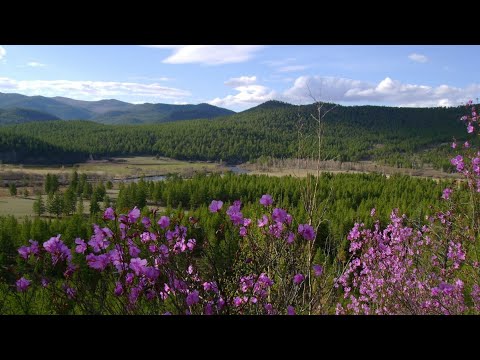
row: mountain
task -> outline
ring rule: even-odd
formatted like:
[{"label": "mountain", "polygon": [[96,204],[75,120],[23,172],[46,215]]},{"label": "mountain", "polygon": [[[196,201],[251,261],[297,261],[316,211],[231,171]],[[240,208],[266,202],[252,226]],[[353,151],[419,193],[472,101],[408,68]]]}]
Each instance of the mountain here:
[{"label": "mountain", "polygon": [[7,93],[0,93],[0,109],[8,110],[15,109],[25,109],[38,111],[43,113],[50,114],[50,119],[75,120],[89,120],[106,124],[130,124],[161,123],[165,122],[186,120],[198,118],[206,118],[208,119],[233,114],[233,111],[203,103],[196,105],[150,104],[151,103],[139,104],[132,104],[113,99],[96,101],[85,101],[72,99],[64,97],[59,97],[27,96],[19,94]]},{"label": "mountain", "polygon": [[51,98],[40,96],[27,96],[19,94],[0,93],[0,109],[25,108],[23,109],[35,110],[53,115],[58,118],[66,120],[75,119],[91,119],[92,113],[84,109],[68,105]]},{"label": "mountain", "polygon": [[9,109],[0,109],[0,125],[5,125],[18,124],[37,121],[59,120],[59,118],[53,115],[47,113],[34,110],[27,109],[21,108],[13,108]]},{"label": "mountain", "polygon": [[262,110],[279,109],[294,108],[298,106],[294,105],[284,102],[276,100],[270,100],[259,105],[248,109],[242,112],[253,112],[258,110]]},{"label": "mountain", "polygon": [[126,124],[141,123],[145,124],[156,123],[195,119],[207,119],[234,114],[236,112],[204,103],[196,105],[183,105],[161,104],[153,104],[147,103],[145,104],[132,105],[131,108],[123,110],[119,109],[113,110],[94,116],[91,120],[97,122],[108,124]]}]

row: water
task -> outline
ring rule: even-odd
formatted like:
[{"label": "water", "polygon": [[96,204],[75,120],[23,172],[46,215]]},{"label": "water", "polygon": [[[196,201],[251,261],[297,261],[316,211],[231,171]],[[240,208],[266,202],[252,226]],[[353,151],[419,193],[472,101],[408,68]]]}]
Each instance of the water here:
[{"label": "water", "polygon": [[[227,169],[235,174],[246,174],[250,172],[250,171],[243,168],[241,168],[237,166],[227,166]],[[166,180],[167,177],[163,175],[153,175],[149,176],[143,176],[144,180],[147,181],[162,181]],[[133,182],[138,183],[139,181],[142,177],[129,177],[131,178],[119,179],[114,179],[113,182],[117,183],[121,182],[125,183],[129,183]]]},{"label": "water", "polygon": [[250,171],[243,168],[237,167],[239,166],[227,166],[228,170],[229,170],[236,174],[246,174],[250,172]]}]

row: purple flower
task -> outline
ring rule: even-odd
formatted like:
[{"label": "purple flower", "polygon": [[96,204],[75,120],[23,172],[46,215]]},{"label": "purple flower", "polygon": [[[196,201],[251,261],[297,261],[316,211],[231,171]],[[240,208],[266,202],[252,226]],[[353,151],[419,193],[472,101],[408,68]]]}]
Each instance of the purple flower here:
[{"label": "purple flower", "polygon": [[448,188],[445,188],[443,191],[442,198],[446,200],[448,200],[452,192],[452,189]]},{"label": "purple flower", "polygon": [[193,305],[198,303],[199,301],[199,293],[196,289],[195,291],[189,293],[186,298],[186,302],[189,307]]},{"label": "purple flower", "polygon": [[25,292],[28,288],[30,285],[31,281],[26,279],[27,278],[21,277],[20,279],[16,281],[16,285],[18,293],[19,292]]},{"label": "purple flower", "polygon": [[464,167],[463,157],[461,155],[457,155],[455,158],[451,159],[451,164],[455,166],[456,166],[457,171],[463,171]]},{"label": "purple flower", "polygon": [[70,262],[72,257],[70,249],[60,240],[60,234],[56,237],[52,237],[47,241],[43,243],[43,246],[47,252],[51,254],[52,258],[52,264],[54,265],[60,260],[66,260]]},{"label": "purple flower", "polygon": [[187,247],[190,251],[194,251],[193,250],[196,244],[196,239],[192,238],[193,239],[189,239],[186,246],[187,246]]},{"label": "purple flower", "polygon": [[66,294],[69,299],[74,299],[76,295],[76,290],[67,285],[64,285],[63,287]]},{"label": "purple flower", "polygon": [[89,254],[86,256],[86,260],[90,268],[102,271],[107,267],[110,262],[110,257],[106,254],[97,255],[93,254]]},{"label": "purple flower", "polygon": [[292,306],[290,304],[287,308],[287,314],[290,315],[296,315],[295,310],[296,309]]},{"label": "purple flower", "polygon": [[322,275],[323,271],[323,267],[320,265],[313,265],[314,275],[318,277]]},{"label": "purple flower", "polygon": [[370,213],[370,216],[373,217],[374,217],[376,213],[376,209],[374,208],[373,207]]},{"label": "purple flower", "polygon": [[130,263],[129,268],[134,271],[135,275],[139,276],[139,275],[143,273],[147,264],[147,260],[146,259],[136,258],[132,258],[130,261]]},{"label": "purple flower", "polygon": [[75,247],[75,252],[78,253],[82,253],[82,254],[86,251],[87,247],[87,244],[84,242],[85,241],[79,238],[76,238],[75,240],[75,244],[77,244],[76,249]]},{"label": "purple flower", "polygon": [[213,200],[209,206],[209,211],[213,213],[220,211],[223,205],[223,202],[220,200]]},{"label": "purple flower", "polygon": [[250,225],[252,222],[253,221],[249,218],[245,218],[243,224],[244,228],[245,227],[251,226]]},{"label": "purple flower", "polygon": [[454,150],[457,146],[456,142],[452,142],[451,146]]},{"label": "purple flower", "polygon": [[203,285],[204,290],[207,291],[212,291],[216,293],[218,292],[218,287],[216,283],[217,282],[204,282]]},{"label": "purple flower", "polygon": [[261,204],[266,207],[273,204],[273,201],[271,195],[267,194],[265,194],[261,197],[260,201],[260,205]]},{"label": "purple flower", "polygon": [[45,288],[48,287],[49,283],[49,280],[45,278],[42,278],[41,281],[41,286]]},{"label": "purple flower", "polygon": [[295,238],[295,236],[293,232],[289,232],[287,236],[287,240],[285,241],[289,244],[292,244],[294,242]]},{"label": "purple flower", "polygon": [[33,240],[29,240],[30,244],[31,244],[30,249],[30,254],[36,255],[40,254],[39,253],[40,248],[39,250],[38,242]]},{"label": "purple flower", "polygon": [[88,245],[92,247],[94,252],[99,252],[103,249],[106,249],[110,243],[106,238],[106,234],[98,225],[94,225],[94,236],[93,234],[88,244]]},{"label": "purple flower", "polygon": [[468,133],[472,133],[474,130],[474,128],[470,122],[467,127],[467,131]]},{"label": "purple flower", "polygon": [[239,231],[239,233],[241,237],[245,237],[247,235],[247,231],[246,227],[241,227]]},{"label": "purple flower", "polygon": [[279,208],[275,208],[272,213],[272,219],[277,222],[282,223],[284,223],[287,218],[287,212],[283,209]]},{"label": "purple flower", "polygon": [[266,310],[268,315],[272,315],[274,313],[273,311],[273,307],[271,303],[268,303],[264,305],[265,310]]},{"label": "purple flower", "polygon": [[296,285],[300,284],[304,281],[305,277],[303,274],[299,273],[295,275],[294,274],[293,281]]},{"label": "purple flower", "polygon": [[229,208],[226,212],[233,224],[239,226],[243,224],[243,215],[240,210],[241,206],[241,202],[237,199]]},{"label": "purple flower", "polygon": [[467,140],[464,144],[465,149],[466,148],[469,148],[470,146],[470,144]]},{"label": "purple flower", "polygon": [[312,226],[307,224],[300,224],[298,227],[298,233],[302,236],[307,240],[314,240],[316,235],[314,230]]},{"label": "purple flower", "polygon": [[126,275],[125,282],[128,284],[132,284],[134,279],[134,275],[133,273],[129,273]]},{"label": "purple flower", "polygon": [[147,279],[148,279],[153,282],[155,282],[158,278],[160,275],[160,270],[157,269],[151,266],[144,268],[144,273]]},{"label": "purple flower", "polygon": [[211,315],[213,314],[213,310],[212,305],[209,301],[205,306],[204,310],[204,314],[207,315]]},{"label": "purple flower", "polygon": [[27,259],[30,253],[30,247],[25,246],[21,246],[18,250],[18,252],[22,258]]},{"label": "purple flower", "polygon": [[242,298],[238,297],[235,297],[233,301],[234,306],[237,307],[241,306],[243,302]]},{"label": "purple flower", "polygon": [[143,217],[142,220],[142,224],[147,228],[151,226],[151,222],[149,218],[147,217]]},{"label": "purple flower", "polygon": [[267,216],[265,215],[264,214],[260,220],[259,218],[257,225],[258,223],[258,227],[263,227],[268,224],[269,221]]},{"label": "purple flower", "polygon": [[123,288],[121,282],[116,282],[116,285],[114,290],[114,294],[117,296],[119,296],[123,294]]},{"label": "purple flower", "polygon": [[115,218],[115,213],[113,209],[114,208],[108,207],[110,208],[105,209],[103,217],[104,220],[114,220]]},{"label": "purple flower", "polygon": [[162,229],[163,229],[167,228],[170,224],[170,218],[166,216],[162,216],[157,223]]},{"label": "purple flower", "polygon": [[134,209],[131,210],[128,215],[129,222],[132,223],[136,222],[140,216],[140,211],[135,205]]},{"label": "purple flower", "polygon": [[129,247],[129,252],[130,256],[134,257],[138,257],[138,256],[141,252],[141,251],[137,246],[133,245],[132,245],[130,246]]}]

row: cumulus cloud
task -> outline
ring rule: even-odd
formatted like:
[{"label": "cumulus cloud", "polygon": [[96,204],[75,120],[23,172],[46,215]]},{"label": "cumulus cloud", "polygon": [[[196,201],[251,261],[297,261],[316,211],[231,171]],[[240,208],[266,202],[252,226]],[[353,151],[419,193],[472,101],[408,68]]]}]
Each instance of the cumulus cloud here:
[{"label": "cumulus cloud", "polygon": [[59,96],[64,96],[76,98],[85,98],[92,99],[128,96],[149,97],[157,99],[180,99],[190,95],[190,91],[169,87],[163,86],[157,83],[143,84],[144,83],[126,82],[92,81],[51,80],[17,80],[0,76],[0,91],[15,92],[19,92],[28,95]]},{"label": "cumulus cloud", "polygon": [[250,85],[255,83],[257,79],[256,76],[240,76],[242,77],[231,78],[225,82],[224,83],[225,85],[235,87],[245,85]]},{"label": "cumulus cloud", "polygon": [[443,84],[435,87],[425,85],[409,84],[387,77],[376,84],[363,81],[343,78],[312,76],[314,77],[302,76],[296,79],[292,87],[283,92],[282,96],[284,100],[296,103],[310,103],[312,99],[309,94],[309,89],[315,98],[328,101],[339,102],[352,102],[366,104],[380,104],[397,106],[414,107],[455,106],[477,97],[480,91],[480,84],[473,84],[463,88],[456,87]]},{"label": "cumulus cloud", "polygon": [[5,58],[6,52],[6,51],[4,47],[0,46],[0,61],[4,56]]},{"label": "cumulus cloud", "polygon": [[229,63],[238,63],[250,60],[255,54],[265,46],[253,45],[143,45],[151,48],[168,49],[173,50],[172,54],[163,60],[164,63],[175,64],[198,63],[208,65],[217,65]]},{"label": "cumulus cloud", "polygon": [[223,98],[216,98],[210,101],[209,100],[209,104],[217,106],[226,107],[244,107],[253,106],[273,99],[277,96],[276,92],[262,85],[243,85],[235,87],[237,94],[233,95],[228,95]]},{"label": "cumulus cloud", "polygon": [[313,102],[313,98],[320,100],[344,104],[364,104],[409,107],[457,106],[471,99],[477,98],[480,91],[480,84],[474,84],[464,87],[457,87],[444,84],[437,86],[433,86],[418,84],[409,84],[387,77],[377,83],[373,83],[365,81],[338,77],[302,76],[296,78],[291,87],[278,91],[260,84],[242,85],[234,87],[237,93],[228,95],[222,98],[215,98],[209,102],[213,105],[236,108],[247,108],[273,99],[285,101],[294,104],[308,104]]},{"label": "cumulus cloud", "polygon": [[44,67],[47,65],[39,62],[31,61],[33,62],[29,62],[28,61],[27,66],[32,67]]},{"label": "cumulus cloud", "polygon": [[427,56],[421,54],[413,53],[408,56],[408,58],[411,60],[420,63],[425,63],[429,60]]}]

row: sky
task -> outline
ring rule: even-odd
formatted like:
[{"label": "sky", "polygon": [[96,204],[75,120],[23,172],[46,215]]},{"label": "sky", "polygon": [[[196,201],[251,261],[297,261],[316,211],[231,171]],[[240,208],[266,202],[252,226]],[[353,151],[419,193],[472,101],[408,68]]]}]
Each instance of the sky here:
[{"label": "sky", "polygon": [[164,45],[127,46],[111,45],[56,45],[52,46],[0,45],[0,92],[48,96],[62,96],[82,100],[116,99],[132,103],[148,103],[191,104],[207,103],[240,112],[269,100],[279,100],[294,104],[307,104],[319,100],[348,105],[375,105],[413,107],[457,106],[471,99],[475,101],[480,94],[480,46],[355,45]]}]

